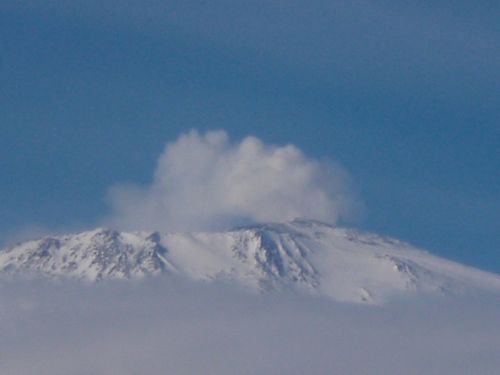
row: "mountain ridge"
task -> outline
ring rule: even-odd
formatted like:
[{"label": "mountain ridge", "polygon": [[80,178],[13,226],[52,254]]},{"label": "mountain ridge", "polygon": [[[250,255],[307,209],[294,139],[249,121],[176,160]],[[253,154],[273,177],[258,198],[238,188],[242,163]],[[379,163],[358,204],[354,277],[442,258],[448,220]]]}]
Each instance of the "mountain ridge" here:
[{"label": "mountain ridge", "polygon": [[397,296],[421,294],[452,294],[475,288],[500,291],[500,276],[459,264],[433,255],[402,241],[372,233],[336,227],[318,221],[301,219],[285,223],[271,223],[243,226],[219,232],[167,233],[142,231],[132,232],[120,232],[112,229],[100,228],[75,234],[45,237],[38,240],[23,242],[0,251],[0,274],[4,277],[27,277],[74,278],[93,282],[111,279],[140,279],[147,276],[176,275],[199,281],[227,280],[256,291],[279,290],[291,290],[303,293],[323,295],[341,301],[380,304]]}]

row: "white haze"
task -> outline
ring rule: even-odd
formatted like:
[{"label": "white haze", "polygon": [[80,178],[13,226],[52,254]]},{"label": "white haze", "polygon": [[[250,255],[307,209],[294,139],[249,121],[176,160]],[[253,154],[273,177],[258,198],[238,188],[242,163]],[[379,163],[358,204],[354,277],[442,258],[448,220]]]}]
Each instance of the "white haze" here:
[{"label": "white haze", "polygon": [[253,222],[280,222],[302,217],[316,219],[331,223],[343,218],[349,218],[355,210],[356,203],[350,191],[348,175],[336,163],[316,160],[308,157],[299,149],[292,145],[281,146],[269,145],[254,137],[247,137],[240,142],[232,143],[225,131],[210,131],[202,135],[194,130],[167,145],[159,160],[152,184],[146,187],[132,186],[116,186],[111,189],[109,195],[114,214],[104,224],[122,229],[135,230],[139,229],[181,231],[218,229],[232,225]]},{"label": "white haze", "polygon": [[228,285],[218,284],[194,284],[170,278],[157,278],[140,283],[123,282],[86,285],[75,283],[25,282],[4,282],[0,284],[0,373],[12,375],[81,375],[224,374],[371,374],[406,374],[496,374],[500,366],[500,297],[496,296],[467,296],[454,299],[400,301],[380,307],[343,304],[315,297],[280,294],[253,295]]}]

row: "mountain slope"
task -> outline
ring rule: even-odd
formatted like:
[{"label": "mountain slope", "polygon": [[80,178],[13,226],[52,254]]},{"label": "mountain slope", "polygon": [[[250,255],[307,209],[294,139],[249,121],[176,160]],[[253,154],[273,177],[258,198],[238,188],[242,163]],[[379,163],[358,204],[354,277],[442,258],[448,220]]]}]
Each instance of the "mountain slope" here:
[{"label": "mountain slope", "polygon": [[500,276],[473,269],[429,254],[402,242],[373,234],[340,228],[309,220],[297,220],[289,223],[259,225],[212,233],[187,233],[177,234],[142,232],[129,233],[103,229],[21,243],[0,252],[0,272],[4,275],[38,275],[53,277],[67,277],[96,281],[110,278],[135,279],[150,275],[176,274],[196,280],[226,279],[256,290],[287,289],[328,296],[341,301],[381,303],[394,296],[418,293],[455,293],[474,288],[500,291]]}]

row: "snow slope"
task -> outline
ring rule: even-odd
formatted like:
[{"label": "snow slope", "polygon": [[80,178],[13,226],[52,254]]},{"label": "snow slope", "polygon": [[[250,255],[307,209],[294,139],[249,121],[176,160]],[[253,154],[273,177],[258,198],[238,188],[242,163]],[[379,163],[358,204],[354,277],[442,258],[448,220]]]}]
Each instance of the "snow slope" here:
[{"label": "snow slope", "polygon": [[378,304],[396,296],[420,293],[458,293],[473,289],[500,291],[500,276],[474,269],[437,257],[397,240],[359,231],[332,227],[323,223],[309,220],[297,220],[288,223],[258,225],[211,233],[171,233],[143,232],[127,233],[104,229],[26,242],[0,251],[0,273],[6,276],[31,276],[68,277],[94,281],[109,279],[138,279],[149,275],[176,274],[195,280],[209,280],[224,279],[258,291],[282,289],[328,296],[339,301],[362,302]]}]

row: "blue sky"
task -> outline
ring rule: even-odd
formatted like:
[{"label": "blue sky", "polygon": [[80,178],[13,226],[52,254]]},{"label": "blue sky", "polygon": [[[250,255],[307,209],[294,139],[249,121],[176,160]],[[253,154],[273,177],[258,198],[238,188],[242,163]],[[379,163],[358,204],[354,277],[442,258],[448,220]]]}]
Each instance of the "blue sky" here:
[{"label": "blue sky", "polygon": [[437,254],[500,273],[500,24],[500,5],[495,1],[457,2],[434,1],[429,3],[348,1],[287,2],[267,1],[181,1],[77,1],[22,2],[7,0],[0,3],[0,198],[0,237],[3,242],[39,227],[60,231],[93,226],[110,210],[105,196],[109,186],[124,182],[149,184],[164,145],[190,129],[224,129],[236,140],[252,133],[267,143],[296,145],[313,159],[331,158],[341,163],[353,179],[356,192],[367,208],[360,219],[346,224],[398,237],[428,249]]}]

